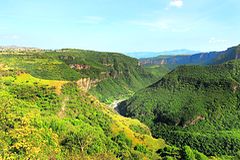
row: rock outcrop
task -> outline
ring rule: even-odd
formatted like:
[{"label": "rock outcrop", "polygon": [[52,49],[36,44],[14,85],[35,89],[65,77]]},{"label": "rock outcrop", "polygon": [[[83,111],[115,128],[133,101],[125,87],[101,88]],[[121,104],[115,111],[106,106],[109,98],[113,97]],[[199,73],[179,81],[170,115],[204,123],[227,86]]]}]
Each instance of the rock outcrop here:
[{"label": "rock outcrop", "polygon": [[84,91],[86,92],[90,89],[92,88],[90,87],[93,87],[97,85],[97,83],[98,83],[102,80],[96,79],[93,80],[89,78],[82,78],[80,79],[76,82],[79,88],[80,88]]},{"label": "rock outcrop", "polygon": [[166,56],[167,55],[157,57],[140,59],[139,61],[140,61],[142,65],[166,65],[164,64],[173,65],[189,65],[187,64],[196,65],[201,65],[216,64],[220,64],[230,60],[239,59],[240,57],[240,46],[235,46],[237,47],[232,47],[227,49],[226,51],[216,52],[201,53],[190,55],[182,55],[170,56],[172,55]]},{"label": "rock outcrop", "polygon": [[70,66],[69,64],[70,68],[78,70],[88,69],[92,68],[88,65],[82,64],[70,64]]}]

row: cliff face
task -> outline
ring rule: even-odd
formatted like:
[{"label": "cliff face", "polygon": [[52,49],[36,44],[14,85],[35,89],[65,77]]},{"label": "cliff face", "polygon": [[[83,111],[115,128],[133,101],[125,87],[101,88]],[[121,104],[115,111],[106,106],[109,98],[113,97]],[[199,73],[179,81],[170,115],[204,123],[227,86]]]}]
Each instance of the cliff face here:
[{"label": "cliff face", "polygon": [[140,59],[141,64],[144,65],[157,65],[170,64],[177,65],[194,64],[206,64],[210,62],[214,59],[218,57],[219,55],[223,54],[222,52],[216,53],[218,52],[211,52],[209,53],[201,53],[193,55],[184,55],[174,56],[170,56],[166,58],[166,57],[163,58],[159,57],[147,59]]},{"label": "cliff face", "polygon": [[77,83],[78,87],[85,91],[88,91],[90,89],[91,85],[91,79],[89,78],[82,78],[78,80]]},{"label": "cliff face", "polygon": [[217,52],[201,53],[192,55],[188,55],[168,56],[160,56],[152,58],[150,58],[140,59],[141,64],[144,65],[161,65],[165,64],[172,65],[184,65],[189,64],[198,65],[217,64],[223,63],[229,60],[238,59],[240,58],[240,54],[239,56],[240,50],[240,46],[236,47],[229,48],[225,51]]},{"label": "cliff face", "polygon": [[90,66],[89,65],[81,64],[70,64],[70,66],[69,64],[70,68],[78,70],[89,69],[90,69]]}]

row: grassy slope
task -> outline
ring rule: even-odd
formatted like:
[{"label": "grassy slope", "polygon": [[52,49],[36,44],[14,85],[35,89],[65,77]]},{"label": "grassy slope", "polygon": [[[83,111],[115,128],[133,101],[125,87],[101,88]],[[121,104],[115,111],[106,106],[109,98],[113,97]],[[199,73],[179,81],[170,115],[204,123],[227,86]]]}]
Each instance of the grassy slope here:
[{"label": "grassy slope", "polygon": [[154,65],[150,66],[146,66],[144,67],[146,70],[147,71],[154,75],[156,77],[157,77],[158,80],[168,73],[168,71],[169,73],[171,69],[166,65]]},{"label": "grassy slope", "polygon": [[[51,158],[64,159],[81,158],[100,159],[114,159],[117,157],[127,159],[138,158],[155,159],[160,156],[156,154],[155,151],[165,146],[164,140],[152,138],[148,128],[137,120],[133,120],[128,118],[124,118],[117,114],[105,105],[101,103],[94,97],[86,93],[80,91],[74,83],[65,81],[45,80],[32,77],[30,74],[23,74],[13,70],[1,70],[0,83],[0,127],[1,138],[0,141],[0,154],[2,158],[13,158],[47,159]],[[143,146],[147,151],[143,153],[136,150],[136,146]],[[144,133],[131,129],[130,126],[134,126],[140,128]]]},{"label": "grassy slope", "polygon": [[[161,155],[165,160],[174,157],[177,159],[185,159],[189,156],[198,157],[197,159],[209,159],[200,153],[187,147],[179,148],[167,146],[162,139],[153,139],[148,128],[137,120],[122,117],[100,102],[94,97],[78,89],[73,80],[84,76],[73,70],[70,71],[67,62],[63,62],[56,58],[64,53],[30,53],[27,55],[1,55],[0,74],[0,142],[0,154],[2,158],[21,159],[25,158],[36,159],[117,159],[159,159]],[[79,52],[72,54],[76,56]],[[3,63],[8,64],[8,66],[1,64]],[[49,80],[43,80],[44,77]]]},{"label": "grassy slope", "polygon": [[122,109],[122,113],[131,117],[137,118],[152,128],[153,132],[155,136],[162,137],[170,142],[179,146],[186,145],[186,144],[207,154],[208,155],[235,155],[240,147],[240,124],[239,101],[240,65],[240,61],[233,61],[226,64],[206,67],[196,66],[180,67],[170,73],[158,82],[149,87],[138,92],[123,105]]},{"label": "grassy slope", "polygon": [[[143,68],[139,65],[137,60],[117,53],[109,53],[81,50],[69,49],[65,49],[57,52],[53,51],[44,51],[30,52],[19,54],[4,54],[0,55],[0,59],[1,63],[8,64],[9,67],[23,70],[29,73],[34,77],[46,79],[51,80],[57,80],[76,81],[82,78],[90,78],[93,80],[100,80],[100,82],[90,90],[90,94],[91,93],[98,97],[101,101],[108,102],[125,97],[140,89],[145,87],[155,81],[157,77],[148,72]],[[76,70],[69,67],[72,64],[83,64],[91,67],[90,69]]]}]

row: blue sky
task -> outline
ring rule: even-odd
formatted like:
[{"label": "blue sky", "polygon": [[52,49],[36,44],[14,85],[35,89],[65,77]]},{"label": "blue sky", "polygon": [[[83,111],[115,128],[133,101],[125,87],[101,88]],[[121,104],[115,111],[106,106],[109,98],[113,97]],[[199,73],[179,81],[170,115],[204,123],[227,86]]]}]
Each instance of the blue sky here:
[{"label": "blue sky", "polygon": [[55,49],[67,47],[108,51],[128,52],[137,51],[160,51],[186,48],[187,49],[203,51],[222,50],[235,45],[240,44],[240,0],[2,0],[0,7],[0,45],[14,45]]}]

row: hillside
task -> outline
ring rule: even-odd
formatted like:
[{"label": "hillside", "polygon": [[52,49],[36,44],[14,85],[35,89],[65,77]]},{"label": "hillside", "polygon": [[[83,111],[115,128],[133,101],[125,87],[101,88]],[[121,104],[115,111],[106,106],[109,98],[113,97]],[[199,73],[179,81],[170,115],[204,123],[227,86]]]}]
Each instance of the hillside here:
[{"label": "hillside", "polygon": [[118,53],[110,53],[71,49],[65,49],[53,51],[49,50],[15,50],[4,50],[0,52],[0,62],[7,65],[11,68],[16,69],[20,69],[31,74],[33,77],[51,80],[57,80],[76,81],[79,86],[84,90],[89,92],[98,97],[101,101],[109,103],[116,99],[119,99],[127,97],[136,91],[147,86],[156,81],[159,78],[148,72],[140,66],[137,59],[131,58]]},{"label": "hillside", "polygon": [[[0,131],[1,135],[0,142],[0,154],[3,159],[9,158],[14,159],[71,159],[75,157],[81,158],[99,159],[100,157],[104,159],[116,159],[114,158],[133,159],[130,157],[139,157],[136,159],[141,159],[144,157],[151,159],[160,156],[153,152],[165,146],[164,140],[152,138],[149,129],[138,121],[121,117],[105,105],[100,103],[96,98],[82,91],[78,88],[76,83],[66,81],[46,80],[35,78],[28,74],[1,68],[0,87]],[[145,149],[145,152],[138,151],[138,147]],[[136,130],[130,128],[141,128],[141,133]]]},{"label": "hillside", "polygon": [[155,77],[159,77],[158,80],[164,76],[171,71],[172,68],[173,70],[173,66],[163,65],[152,65],[148,66],[144,66],[144,69],[148,72],[155,76]]},{"label": "hillside", "polygon": [[[19,54],[22,59],[18,57],[15,60],[16,55],[2,55],[0,69],[0,158],[5,159],[79,159],[85,160],[92,159],[112,160],[116,159],[129,160],[147,159],[152,160],[173,158],[178,159],[196,158],[198,160],[204,160],[208,159],[205,155],[187,146],[179,148],[172,146],[166,145],[163,139],[156,139],[151,136],[151,133],[147,126],[134,119],[125,118],[116,113],[112,108],[102,103],[96,98],[85,91],[70,77],[61,77],[61,73],[69,71],[68,65],[55,61],[55,55],[51,58],[46,59],[36,58],[32,55],[30,56]],[[38,63],[47,65],[52,68],[41,68],[46,71],[52,71],[54,75],[46,74],[38,68],[34,68]],[[63,72],[58,72],[58,65],[62,65]],[[48,79],[38,78],[41,76],[52,76]],[[33,70],[40,72],[36,72],[37,77],[32,76]],[[5,64],[9,61],[9,65]],[[14,67],[13,63],[17,64]],[[42,63],[48,61],[48,63]]]},{"label": "hillside", "polygon": [[226,62],[230,60],[238,59],[239,58],[238,54],[240,53],[239,50],[240,46],[238,46],[229,48],[225,51],[217,52],[201,53],[189,55],[177,55],[175,56],[171,55],[167,56],[163,56],[161,55],[156,57],[150,58],[146,58],[140,59],[141,64],[144,65],[148,66],[151,65],[173,65],[177,66],[182,65],[201,65],[216,64],[220,64]]},{"label": "hillside", "polygon": [[144,89],[139,91],[130,99],[122,103],[119,107],[121,114],[130,117],[137,118],[149,126],[153,132],[153,135],[157,137],[162,137],[172,144],[179,146],[188,145],[208,155],[236,155],[240,147],[240,119],[239,114],[240,90],[240,61],[236,60],[224,64],[205,66],[181,66],[171,72],[156,83]]}]

